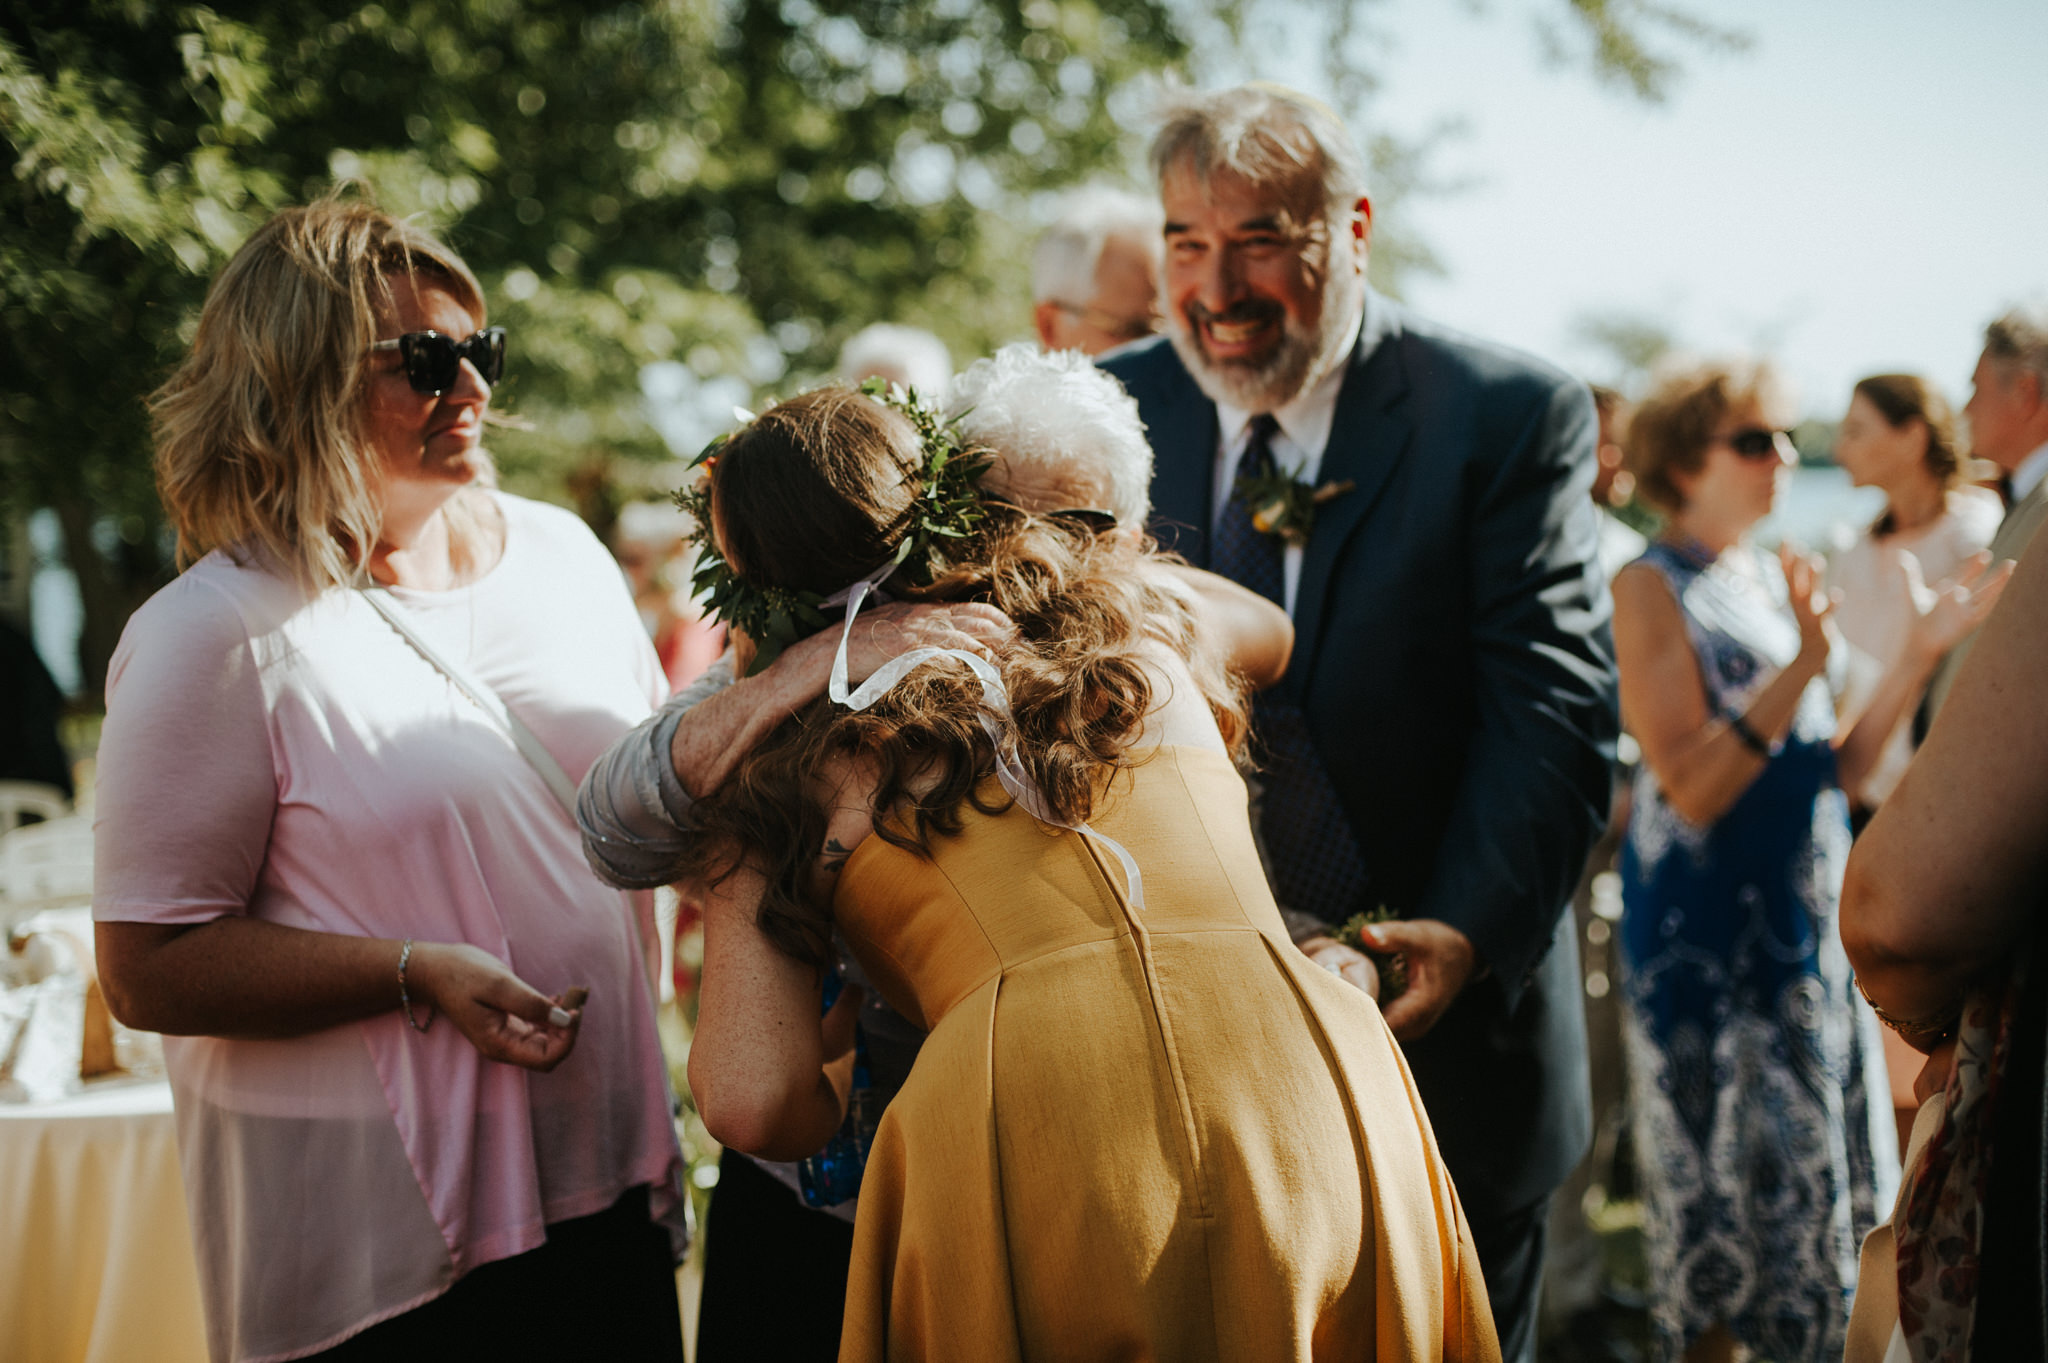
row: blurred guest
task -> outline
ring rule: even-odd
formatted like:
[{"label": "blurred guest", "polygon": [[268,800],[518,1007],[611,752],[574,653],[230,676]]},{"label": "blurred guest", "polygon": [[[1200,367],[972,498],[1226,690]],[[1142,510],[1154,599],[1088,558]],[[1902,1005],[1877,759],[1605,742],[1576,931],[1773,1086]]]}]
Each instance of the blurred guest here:
[{"label": "blurred guest", "polygon": [[653,643],[671,691],[679,689],[700,675],[724,650],[724,627],[707,619],[690,591],[695,555],[686,538],[694,528],[687,514],[673,506],[631,501],[620,508],[612,532],[614,554],[625,575],[643,625]]},{"label": "blurred guest", "polygon": [[1786,550],[1775,561],[1752,548],[1748,533],[1769,512],[1796,459],[1769,371],[1750,364],[1700,366],[1667,376],[1635,412],[1627,449],[1639,494],[1669,518],[1657,540],[1613,584],[1624,721],[1644,755],[1623,856],[1625,1036],[1659,1357],[1731,1358],[1738,1343],[1782,1363],[1840,1357],[1860,1240],[1888,1205],[1896,1181],[1896,1136],[1883,1086],[1877,1020],[1854,996],[1834,921],[1849,830],[1842,785],[1860,785],[1940,653],[1987,611],[2003,579],[1943,595],[1914,623],[1906,653],[1881,682],[1856,727],[1838,735],[1829,678],[1829,607],[1812,562]]},{"label": "blurred guest", "polygon": [[[1964,409],[1973,454],[2003,469],[2007,511],[1989,545],[1994,562],[2017,559],[2048,517],[2048,305],[2013,309],[1987,326],[1983,350],[1973,375],[1973,393]],[[1972,644],[1967,636],[1941,663],[1928,687],[1926,719],[1933,720]]]},{"label": "blurred guest", "polygon": [[46,668],[27,633],[5,618],[0,616],[0,780],[30,781],[51,786],[69,800],[74,794],[70,763],[59,736],[58,723],[64,708],[64,696]]},{"label": "blurred guest", "polygon": [[[2048,671],[2048,554],[2037,547],[2023,558],[2004,601],[1986,624],[1938,720],[1900,785],[1874,818],[1849,860],[1841,920],[1844,944],[1859,984],[1890,1026],[1930,1058],[1920,1085],[1926,1099],[1892,1225],[1896,1271],[1873,1274],[1869,1251],[1853,1359],[2024,1359],[2048,1357],[2043,1245],[2048,1243],[2048,1177],[2042,1149],[2044,1028],[2048,1028],[2048,969],[2037,940],[2048,904],[2048,711],[2040,681]],[[1886,1299],[1874,1334],[1863,1329],[1879,1298]]]},{"label": "blurred guest", "polygon": [[[1863,535],[1829,562],[1829,587],[1839,594],[1834,620],[1847,647],[1847,677],[1842,708],[1847,715],[1861,711],[1882,674],[1902,656],[1912,624],[1924,611],[1925,588],[1951,578],[1990,543],[2003,511],[1995,494],[1959,484],[1961,465],[1950,408],[1938,390],[1917,375],[1891,374],[1868,377],[1857,383],[1839,429],[1834,458],[1856,485],[1881,487],[1887,497],[1885,511]],[[1911,725],[1901,724],[1894,730],[1864,785],[1849,792],[1854,805],[1873,810],[1896,785],[1912,755]]]},{"label": "blurred guest", "polygon": [[1046,350],[1074,349],[1090,356],[1155,334],[1161,325],[1157,298],[1161,219],[1156,200],[1113,188],[1093,186],[1074,192],[1063,203],[1060,215],[1040,236],[1032,256],[1034,322],[1040,342]]},{"label": "blurred guest", "polygon": [[840,349],[834,372],[838,378],[854,386],[874,377],[912,389],[933,402],[943,401],[953,371],[950,352],[939,336],[920,328],[889,323],[874,323],[850,336]]},{"label": "blurred guest", "polygon": [[[1961,463],[1949,406],[1938,390],[1917,375],[1877,375],[1858,382],[1839,430],[1834,457],[1858,486],[1877,486],[1886,492],[1886,510],[1863,535],[1829,562],[1829,586],[1837,595],[1835,619],[1846,647],[1846,680],[1841,705],[1844,715],[1861,711],[1883,674],[1904,654],[1912,624],[1924,610],[1929,583],[1941,583],[1964,568],[1990,542],[2003,510],[1995,493],[1960,484]],[[1898,724],[1861,789],[1851,791],[1852,820],[1859,826],[1895,787],[1913,753],[1913,725]],[[1892,1103],[1902,1149],[1918,1105],[1913,1088],[1923,1057],[1888,1030],[1884,1042]]]},{"label": "blurred guest", "polygon": [[1619,391],[1594,383],[1591,388],[1598,419],[1597,461],[1591,496],[1601,510],[1599,560],[1603,574],[1610,582],[1619,570],[1642,554],[1648,543],[1642,534],[1621,520],[1615,511],[1629,502],[1634,490],[1634,476],[1626,470],[1622,435],[1627,419],[1627,406]]},{"label": "blurred guest", "polygon": [[279,213],[250,237],[212,284],[185,361],[154,399],[158,484],[186,570],[131,618],[112,662],[99,764],[95,900],[100,977],[111,1009],[130,1025],[163,1033],[213,1358],[682,1357],[672,1264],[686,1204],[646,969],[629,901],[589,875],[569,810],[575,776],[664,696],[662,678],[609,555],[574,514],[481,487],[483,420],[506,353],[472,272],[439,241],[367,204],[333,198]]}]

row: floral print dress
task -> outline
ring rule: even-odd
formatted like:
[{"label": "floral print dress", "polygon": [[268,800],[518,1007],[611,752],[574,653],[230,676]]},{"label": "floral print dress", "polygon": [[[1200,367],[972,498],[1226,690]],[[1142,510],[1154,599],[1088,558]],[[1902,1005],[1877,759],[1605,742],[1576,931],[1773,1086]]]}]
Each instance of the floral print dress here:
[{"label": "floral print dress", "polygon": [[[1831,746],[1836,722],[1828,683],[1818,678],[1802,697],[1789,737],[1738,801],[1712,826],[1692,826],[1667,804],[1647,763],[1638,773],[1633,818],[1623,850],[1624,914],[1620,931],[1631,1123],[1641,1185],[1657,1355],[1672,1360],[1712,1325],[1724,1322],[1739,1341],[1777,1363],[1841,1358],[1861,1238],[1890,1208],[1897,1186],[1897,1148],[1876,1018],[1856,994],[1837,928],[1837,905],[1851,832]],[[1661,573],[1681,608],[1710,704],[1721,716],[1740,715],[1800,647],[1781,570],[1743,546],[1716,557],[1660,540],[1637,561]]]}]

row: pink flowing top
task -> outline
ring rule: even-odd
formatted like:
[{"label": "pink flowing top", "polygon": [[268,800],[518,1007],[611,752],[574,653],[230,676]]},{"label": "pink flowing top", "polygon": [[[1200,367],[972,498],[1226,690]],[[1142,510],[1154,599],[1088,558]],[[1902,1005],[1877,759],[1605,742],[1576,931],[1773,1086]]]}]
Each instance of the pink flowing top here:
[{"label": "pink flowing top", "polygon": [[[235,914],[331,933],[476,944],[543,993],[590,987],[576,1050],[549,1075],[485,1060],[446,1020],[417,1035],[398,1011],[286,1041],[167,1038],[165,1049],[215,1359],[285,1360],[318,1350],[440,1294],[469,1269],[540,1246],[546,1224],[602,1211],[634,1185],[650,1185],[655,1213],[681,1232],[681,1165],[638,930],[627,896],[598,882],[585,863],[576,826],[508,737],[353,590],[308,595],[278,573],[215,551],[150,600],[129,622],[113,660],[98,769],[95,916],[102,920],[192,925]],[[574,780],[664,698],[665,682],[617,568],[577,518],[556,508],[494,493],[508,530],[502,561],[472,586],[445,592],[395,591],[430,644],[497,691]]]}]

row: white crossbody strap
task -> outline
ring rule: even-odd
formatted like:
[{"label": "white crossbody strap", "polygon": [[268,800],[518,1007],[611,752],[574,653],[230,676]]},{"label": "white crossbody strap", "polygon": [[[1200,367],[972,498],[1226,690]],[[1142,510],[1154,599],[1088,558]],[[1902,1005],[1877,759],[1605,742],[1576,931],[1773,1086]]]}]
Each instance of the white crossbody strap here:
[{"label": "white crossbody strap", "polygon": [[575,817],[576,787],[544,745],[492,689],[440,654],[417,632],[403,607],[382,587],[361,587],[361,594],[426,662],[430,663],[496,723],[541,778],[572,821]]}]

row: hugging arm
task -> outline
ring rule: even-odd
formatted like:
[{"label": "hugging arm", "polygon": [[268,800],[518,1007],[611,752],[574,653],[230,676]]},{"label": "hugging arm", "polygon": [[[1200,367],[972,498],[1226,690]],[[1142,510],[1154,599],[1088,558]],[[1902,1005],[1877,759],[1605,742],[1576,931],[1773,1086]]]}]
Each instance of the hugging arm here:
[{"label": "hugging arm", "polygon": [[816,970],[780,952],[755,925],[764,882],[756,870],[743,864],[722,882],[694,887],[690,897],[705,909],[705,945],[699,1013],[688,1062],[690,1089],[708,1132],[721,1144],[772,1162],[802,1159],[824,1147],[844,1117],[850,1080],[854,1025],[861,991],[849,986],[821,1020],[822,981]]},{"label": "hugging arm", "polygon": [[1182,564],[1155,561],[1151,566],[1166,587],[1189,606],[1197,621],[1198,645],[1211,651],[1227,670],[1242,677],[1253,690],[1263,690],[1277,683],[1286,671],[1294,641],[1294,626],[1283,608],[1263,596],[1217,574]]},{"label": "hugging arm", "polygon": [[[579,792],[577,813],[587,859],[600,878],[624,888],[643,889],[671,883],[691,850],[690,805],[721,787],[749,751],[784,720],[825,691],[841,631],[829,628],[794,644],[758,675],[737,679],[732,651],[605,752],[591,768]],[[986,653],[1013,632],[1009,619],[991,607],[975,604],[912,605],[898,603],[862,613],[848,640],[849,676],[856,682],[900,653],[928,644]]]},{"label": "hugging arm", "polygon": [[1850,854],[1840,917],[1842,940],[1862,985],[1887,1013],[1914,1021],[1952,1009],[1971,984],[2024,943],[2039,919],[2048,882],[2048,705],[2043,704],[2040,679],[2048,670],[2048,552],[2026,554],[2002,599],[1986,623],[1921,749]]}]

